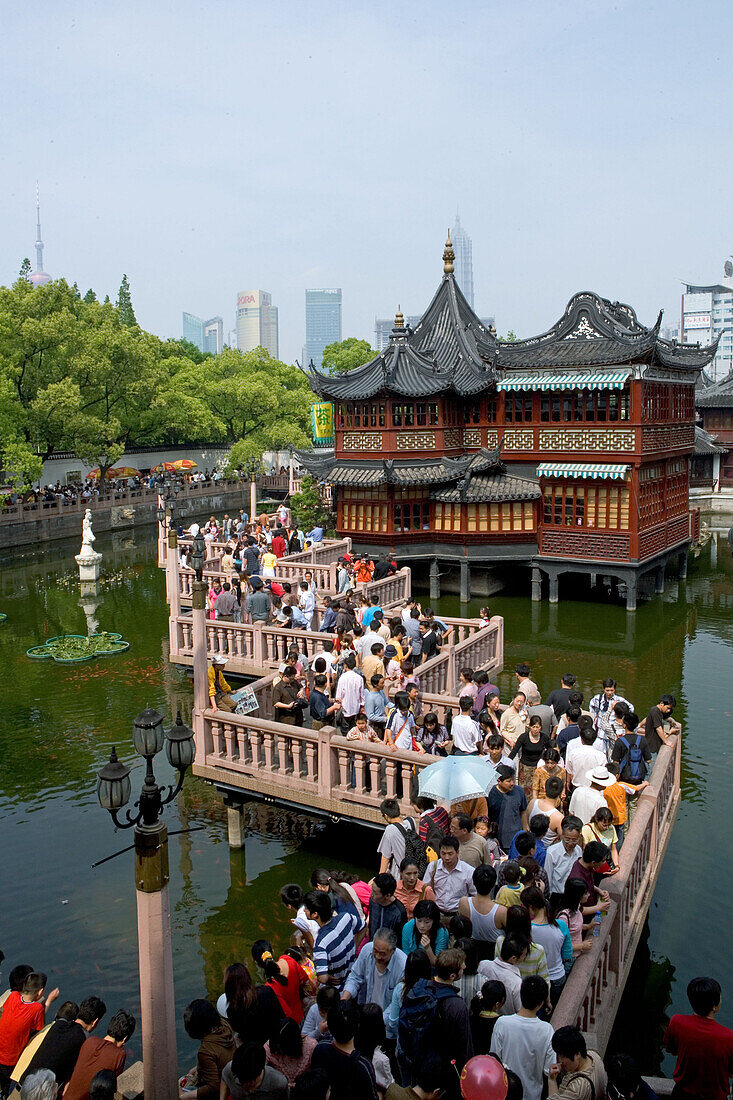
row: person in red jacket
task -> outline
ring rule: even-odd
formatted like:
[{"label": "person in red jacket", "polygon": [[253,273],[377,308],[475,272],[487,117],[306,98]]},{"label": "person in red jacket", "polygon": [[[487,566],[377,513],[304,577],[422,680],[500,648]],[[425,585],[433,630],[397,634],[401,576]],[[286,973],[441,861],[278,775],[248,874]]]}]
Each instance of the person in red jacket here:
[{"label": "person in red jacket", "polygon": [[722,997],[720,984],[713,978],[697,977],[688,984],[687,993],[694,1015],[676,1014],[671,1019],[664,1035],[664,1049],[678,1057],[673,1073],[675,1084],[673,1095],[678,1100],[726,1100],[733,1071],[733,1031],[717,1023],[714,1018],[720,1009]]},{"label": "person in red jacket", "polygon": [[59,988],[55,989],[44,999],[47,976],[39,972],[32,972],[26,976],[21,992],[15,991],[11,992],[4,1004],[0,1021],[0,1089],[5,1096],[10,1090],[10,1075],[24,1048],[33,1034],[43,1029],[45,1009],[51,1005],[59,996]]}]

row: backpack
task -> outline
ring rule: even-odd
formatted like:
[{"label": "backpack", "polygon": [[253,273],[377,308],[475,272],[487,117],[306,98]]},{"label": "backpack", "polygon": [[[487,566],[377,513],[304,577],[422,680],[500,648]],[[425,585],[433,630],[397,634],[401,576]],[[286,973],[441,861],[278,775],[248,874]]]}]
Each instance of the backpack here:
[{"label": "backpack", "polygon": [[421,839],[417,830],[413,819],[409,818],[410,829],[406,829],[401,823],[395,823],[396,827],[402,835],[405,841],[405,858],[409,858],[418,868],[420,879],[424,875],[429,861],[426,851],[426,846]]},{"label": "backpack", "polygon": [[427,819],[427,833],[425,841],[426,852],[428,861],[432,862],[438,859],[441,844],[446,834],[437,824],[432,817],[428,814]]},{"label": "backpack", "polygon": [[402,1057],[413,1066],[430,1053],[443,1048],[444,1021],[439,1007],[442,1000],[459,995],[453,987],[438,985],[431,979],[419,979],[403,999],[399,1014],[398,1031],[398,1046]]},{"label": "backpack", "polygon": [[637,742],[633,747],[627,739],[625,735],[618,737],[618,741],[623,744],[627,752],[627,762],[624,766],[623,773],[626,781],[635,784],[643,782],[647,773],[647,767],[643,755],[641,743],[641,738],[637,734]]}]

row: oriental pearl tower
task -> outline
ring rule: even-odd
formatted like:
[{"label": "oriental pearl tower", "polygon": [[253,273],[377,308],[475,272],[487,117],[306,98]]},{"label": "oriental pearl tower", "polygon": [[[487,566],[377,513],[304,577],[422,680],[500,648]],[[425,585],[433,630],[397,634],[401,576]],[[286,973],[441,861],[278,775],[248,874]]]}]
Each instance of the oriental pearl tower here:
[{"label": "oriental pearl tower", "polygon": [[52,281],[50,276],[43,271],[43,243],[41,237],[40,210],[40,196],[39,187],[37,181],[36,194],[37,218],[37,236],[35,244],[36,252],[36,270],[29,276],[29,280],[34,287],[46,284]]}]

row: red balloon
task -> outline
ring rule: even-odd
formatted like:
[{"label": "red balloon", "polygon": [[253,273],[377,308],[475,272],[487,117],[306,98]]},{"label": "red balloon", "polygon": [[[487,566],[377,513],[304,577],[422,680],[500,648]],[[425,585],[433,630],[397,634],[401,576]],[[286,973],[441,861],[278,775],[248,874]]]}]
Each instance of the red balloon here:
[{"label": "red balloon", "polygon": [[480,1055],[472,1058],[466,1063],[460,1077],[461,1093],[464,1100],[505,1100],[508,1088],[508,1080],[502,1064],[494,1057],[489,1055]]}]

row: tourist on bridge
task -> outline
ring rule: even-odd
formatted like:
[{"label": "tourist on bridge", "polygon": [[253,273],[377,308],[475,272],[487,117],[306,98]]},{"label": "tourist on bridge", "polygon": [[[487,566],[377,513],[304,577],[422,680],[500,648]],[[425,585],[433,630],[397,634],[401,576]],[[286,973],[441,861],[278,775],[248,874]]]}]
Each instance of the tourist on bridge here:
[{"label": "tourist on bridge", "polygon": [[313,1053],[311,1064],[312,1068],[325,1070],[330,1087],[329,1100],[377,1100],[375,1071],[372,1063],[355,1049],[354,1040],[359,1022],[359,1009],[356,1003],[341,1000],[340,1004],[329,1009],[327,1016],[328,1027],[332,1037],[331,1041],[320,1041]]},{"label": "tourist on bridge", "polygon": [[475,895],[477,891],[473,881],[473,867],[459,859],[459,842],[455,836],[446,836],[440,843],[439,858],[429,864],[425,880],[433,890],[443,923],[446,928],[452,917],[458,914],[459,903],[461,898]]},{"label": "tourist on bridge", "polygon": [[111,1070],[118,1077],[124,1068],[126,1057],[125,1045],[135,1031],[136,1023],[135,1018],[124,1009],[120,1009],[110,1020],[104,1038],[91,1036],[86,1039],[79,1053],[72,1075],[63,1095],[71,1100],[89,1100],[89,1092],[92,1079],[101,1070]]},{"label": "tourist on bridge", "polygon": [[643,732],[652,755],[658,753],[663,744],[667,744],[671,735],[677,735],[682,731],[679,723],[671,717],[673,711],[676,705],[676,698],[670,694],[664,694],[656,705],[650,709],[644,725]]},{"label": "tourist on bridge", "polygon": [[478,947],[480,959],[493,957],[495,944],[501,929],[506,925],[506,908],[492,899],[492,893],[496,884],[497,876],[494,867],[489,865],[480,865],[473,871],[472,880],[476,891],[474,896],[467,896],[459,899],[458,910],[459,915],[471,921],[472,937]]},{"label": "tourist on bridge", "polygon": [[185,1008],[183,1016],[184,1027],[189,1037],[200,1044],[197,1055],[197,1088],[181,1090],[181,1100],[218,1100],[223,1069],[232,1059],[235,1049],[234,1035],[229,1024],[223,1021],[213,1004],[203,999],[195,999]]},{"label": "tourist on bridge", "polygon": [[545,860],[545,870],[548,876],[550,894],[563,892],[572,867],[578,858],[582,857],[582,849],[579,844],[583,823],[579,818],[569,814],[562,820],[560,841],[548,848]]},{"label": "tourist on bridge", "polygon": [[519,756],[518,782],[522,787],[527,799],[531,798],[534,782],[534,775],[539,761],[544,758],[545,752],[549,750],[551,745],[549,735],[543,732],[541,719],[536,716],[530,716],[528,729],[520,733],[509,754],[510,760]]},{"label": "tourist on bridge", "polygon": [[580,736],[570,741],[567,746],[565,761],[567,788],[569,796],[578,786],[591,786],[587,775],[596,767],[605,767],[606,761],[606,752],[596,746],[596,732],[593,727],[592,719],[587,715],[581,715],[578,721]]},{"label": "tourist on bridge", "polygon": [[578,858],[571,868],[569,878],[579,879],[585,882],[588,889],[591,904],[595,904],[601,907],[609,901],[609,895],[607,891],[599,889],[596,884],[600,876],[612,874],[613,870],[609,870],[608,860],[610,856],[610,849],[604,844],[598,841],[592,841],[583,847],[582,855]]},{"label": "tourist on bridge", "polygon": [[310,531],[305,534],[306,543],[310,546],[317,545],[322,543],[324,535],[323,527],[316,525]]},{"label": "tourist on bridge", "polygon": [[467,695],[459,699],[460,714],[453,719],[451,730],[451,738],[453,745],[452,754],[460,756],[473,755],[478,755],[482,738],[478,724],[471,716],[474,702],[471,696]]},{"label": "tourist on bridge", "polygon": [[499,849],[495,841],[491,842],[475,833],[473,820],[469,815],[461,812],[452,815],[450,828],[451,834],[459,840],[459,859],[475,869],[482,865],[491,866],[499,856]]},{"label": "tourist on bridge", "polygon": [[721,1008],[722,993],[720,984],[712,977],[696,977],[687,985],[687,995],[694,1015],[675,1014],[670,1020],[664,1036],[664,1048],[677,1058],[673,1073],[675,1086],[672,1096],[680,1100],[726,1100],[730,1090],[730,1080],[733,1075],[733,1031],[717,1023],[715,1017]]},{"label": "tourist on bridge", "polygon": [[499,954],[492,959],[485,959],[479,964],[478,971],[481,976],[489,980],[501,983],[504,987],[505,999],[498,1011],[499,1015],[510,1015],[519,1011],[521,1004],[520,994],[522,979],[520,964],[526,957],[529,946],[528,940],[516,935],[506,935],[502,941]]},{"label": "tourist on bridge", "polygon": [[18,1081],[40,1069],[48,1069],[54,1072],[57,1084],[62,1090],[72,1075],[78,1055],[85,1040],[95,1029],[107,1010],[104,1002],[96,996],[89,996],[78,1006],[73,1019],[60,1018],[60,1009],[57,1013],[56,1018],[32,1056],[27,1058],[25,1066],[20,1067],[29,1049],[28,1047],[16,1065],[13,1075],[13,1080]]},{"label": "tourist on bridge", "polygon": [[607,1082],[607,1075],[600,1055],[594,1051],[588,1051],[585,1039],[579,1028],[572,1026],[565,1026],[557,1029],[552,1036],[552,1048],[556,1056],[549,1072],[548,1096],[560,1100],[598,1100],[606,1096]]},{"label": "tourist on bridge", "polygon": [[398,934],[393,928],[383,926],[376,931],[371,940],[360,952],[348,976],[342,994],[342,1000],[355,999],[359,1004],[376,1003],[383,1011],[385,1023],[389,1030],[388,1015],[394,991],[403,976],[407,956],[403,950],[398,947]]},{"label": "tourist on bridge", "polygon": [[616,681],[612,678],[606,678],[603,682],[603,691],[592,698],[589,705],[589,711],[600,737],[604,742],[607,758],[611,754],[617,735],[614,708],[619,703],[624,704],[628,709],[633,711],[633,705],[626,699],[616,692]]},{"label": "tourist on bridge", "polygon": [[316,597],[306,578],[299,583],[299,606],[303,614],[305,621],[305,630],[312,631],[312,621],[316,606]]},{"label": "tourist on bridge", "polygon": [[247,598],[245,606],[246,613],[253,624],[257,622],[268,623],[271,612],[271,601],[270,596],[264,588],[263,583],[260,577],[256,576],[251,579],[252,592]]},{"label": "tourist on bridge", "polygon": [[340,913],[335,913],[331,898],[327,892],[313,889],[304,896],[305,915],[310,920],[315,920],[319,926],[319,931],[314,945],[313,960],[319,983],[332,985],[342,990],[355,957],[354,935],[360,930],[359,916],[345,908]]},{"label": "tourist on bridge", "polygon": [[537,685],[534,681],[530,679],[530,665],[526,663],[521,663],[516,666],[515,672],[515,676],[518,682],[518,692],[524,694],[528,706],[535,706],[541,704],[541,694]]},{"label": "tourist on bridge", "polygon": [[494,1027],[490,1051],[522,1080],[524,1100],[541,1100],[543,1093],[544,1078],[548,1076],[553,1063],[553,1051],[551,1043],[553,1035],[552,1025],[538,1017],[538,1012],[546,1004],[548,997],[548,984],[542,977],[524,977],[520,989],[521,1006],[517,1014],[501,1016]]},{"label": "tourist on bridge", "polygon": [[588,824],[596,810],[607,805],[604,796],[604,789],[615,782],[615,777],[609,773],[605,765],[598,765],[587,773],[588,786],[577,786],[574,791],[569,803],[569,812],[579,818],[584,826]]},{"label": "tourist on bridge", "polygon": [[404,905],[408,921],[413,917],[415,907],[418,901],[423,900],[435,901],[433,890],[420,877],[420,869],[412,856],[405,856],[400,865],[400,877],[397,882],[394,896]]},{"label": "tourist on bridge", "polygon": [[500,731],[506,743],[508,749],[512,749],[518,738],[528,727],[528,715],[526,707],[526,698],[523,692],[517,691],[511,703],[502,713],[500,723]]},{"label": "tourist on bridge", "polygon": [[568,673],[561,675],[561,687],[552,690],[546,700],[547,705],[552,706],[556,719],[556,723],[566,713],[570,703],[570,696],[576,684],[576,678],[573,674]]},{"label": "tourist on bridge", "polygon": [[236,708],[236,702],[231,695],[231,687],[224,677],[222,671],[227,662],[226,656],[214,655],[211,660],[211,664],[208,670],[208,693],[212,710],[233,713]]},{"label": "tourist on bridge", "polygon": [[507,852],[513,837],[518,830],[527,830],[527,801],[523,788],[516,784],[516,777],[513,770],[504,765],[498,765],[497,770],[497,782],[488,795],[488,817],[498,825],[498,843]]},{"label": "tourist on bridge", "polygon": [[344,734],[353,727],[355,717],[364,706],[365,700],[364,678],[356,670],[356,655],[350,652],[346,657],[344,663],[344,670],[340,677],[336,688],[335,699],[341,703],[340,721]]}]

